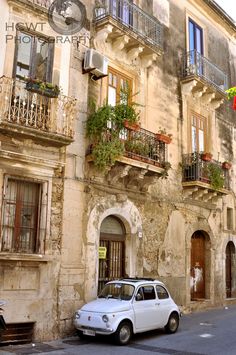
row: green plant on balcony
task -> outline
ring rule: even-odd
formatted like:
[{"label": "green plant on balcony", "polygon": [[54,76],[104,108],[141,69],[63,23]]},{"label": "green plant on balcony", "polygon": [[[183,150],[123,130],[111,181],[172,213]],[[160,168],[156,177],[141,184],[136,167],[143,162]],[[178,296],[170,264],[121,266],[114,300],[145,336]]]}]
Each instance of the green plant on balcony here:
[{"label": "green plant on balcony", "polygon": [[226,89],[227,97],[229,100],[235,97],[236,95],[236,86],[234,87],[232,87],[227,90]]},{"label": "green plant on balcony", "polygon": [[147,156],[149,152],[149,145],[144,142],[140,140],[129,140],[125,142],[125,149],[129,152],[137,154],[143,156]]},{"label": "green plant on balcony", "polygon": [[130,102],[132,103],[120,103],[115,106],[112,106],[106,103],[97,108],[95,103],[90,103],[90,113],[87,122],[87,135],[93,142],[92,156],[95,164],[100,170],[104,170],[107,167],[114,165],[116,160],[124,154],[125,150],[124,144],[121,140],[121,134],[124,129],[124,122],[125,120],[131,123],[137,123],[139,119],[139,113],[134,109],[137,104]]},{"label": "green plant on balcony", "polygon": [[60,93],[60,89],[59,86],[53,84],[48,82],[45,82],[39,79],[28,78],[24,78],[24,79],[26,82],[26,90],[45,96],[53,98],[57,98]]},{"label": "green plant on balcony", "polygon": [[210,163],[206,166],[208,177],[210,181],[211,186],[216,190],[220,189],[224,187],[224,178],[222,168],[215,164],[211,163]]}]

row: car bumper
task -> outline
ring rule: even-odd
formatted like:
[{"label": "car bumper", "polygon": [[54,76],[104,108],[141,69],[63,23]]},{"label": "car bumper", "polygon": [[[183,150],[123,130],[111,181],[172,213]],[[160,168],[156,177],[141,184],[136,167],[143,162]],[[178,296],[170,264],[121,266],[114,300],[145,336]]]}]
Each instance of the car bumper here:
[{"label": "car bumper", "polygon": [[89,327],[81,325],[77,325],[76,328],[81,331],[86,333],[86,331],[91,331],[96,333],[94,334],[99,334],[108,335],[114,333],[114,329],[110,327],[104,328]]}]

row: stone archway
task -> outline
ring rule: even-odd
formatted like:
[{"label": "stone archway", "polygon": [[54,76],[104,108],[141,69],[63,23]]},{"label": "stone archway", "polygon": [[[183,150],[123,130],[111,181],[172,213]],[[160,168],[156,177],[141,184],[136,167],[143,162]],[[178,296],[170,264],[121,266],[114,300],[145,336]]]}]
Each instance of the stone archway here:
[{"label": "stone archway", "polygon": [[85,302],[89,301],[97,296],[98,284],[99,260],[98,254],[99,252],[100,230],[102,223],[106,217],[111,216],[111,215],[117,218],[123,223],[125,230],[126,249],[125,258],[125,271],[128,276],[142,276],[143,272],[143,263],[142,252],[143,244],[140,231],[142,231],[142,223],[140,214],[136,206],[132,202],[127,199],[122,198],[121,200],[113,195],[97,200],[94,206],[90,211],[87,226],[87,230],[85,248],[86,246],[85,293]]}]

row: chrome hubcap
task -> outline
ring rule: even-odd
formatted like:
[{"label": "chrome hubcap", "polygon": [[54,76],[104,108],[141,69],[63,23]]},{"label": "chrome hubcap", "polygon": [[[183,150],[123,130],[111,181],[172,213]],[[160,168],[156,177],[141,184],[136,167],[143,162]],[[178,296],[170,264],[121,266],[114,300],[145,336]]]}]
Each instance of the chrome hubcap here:
[{"label": "chrome hubcap", "polygon": [[129,340],[130,336],[130,328],[128,326],[124,325],[120,330],[120,339],[122,343],[123,343]]},{"label": "chrome hubcap", "polygon": [[169,325],[171,330],[173,331],[176,330],[178,323],[176,318],[175,317],[171,317]]}]

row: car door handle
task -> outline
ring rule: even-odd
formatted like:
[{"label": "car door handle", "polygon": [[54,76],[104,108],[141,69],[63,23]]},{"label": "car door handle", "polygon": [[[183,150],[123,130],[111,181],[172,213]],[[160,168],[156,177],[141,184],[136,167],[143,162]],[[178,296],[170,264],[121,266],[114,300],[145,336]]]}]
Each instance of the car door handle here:
[{"label": "car door handle", "polygon": [[159,306],[161,304],[159,302],[154,304],[157,305]]}]

